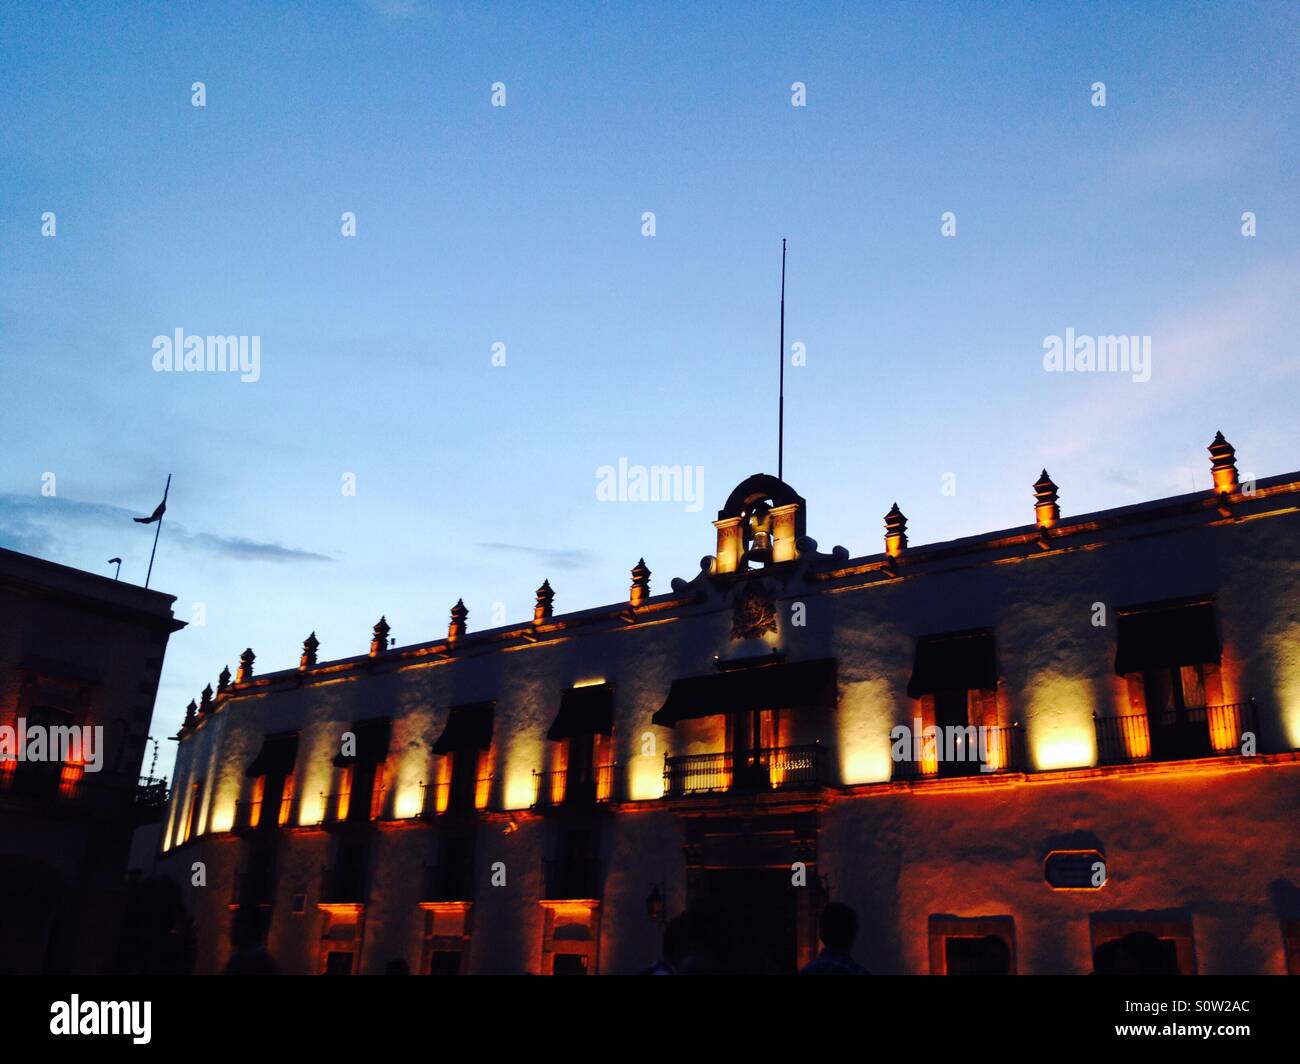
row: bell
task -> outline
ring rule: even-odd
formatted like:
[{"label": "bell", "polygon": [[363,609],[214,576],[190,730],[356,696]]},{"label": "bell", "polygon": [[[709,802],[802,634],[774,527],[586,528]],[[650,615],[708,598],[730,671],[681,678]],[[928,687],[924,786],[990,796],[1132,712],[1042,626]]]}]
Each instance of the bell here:
[{"label": "bell", "polygon": [[747,556],[750,561],[768,563],[772,562],[772,545],[770,533],[764,531],[757,531],[754,535]]}]

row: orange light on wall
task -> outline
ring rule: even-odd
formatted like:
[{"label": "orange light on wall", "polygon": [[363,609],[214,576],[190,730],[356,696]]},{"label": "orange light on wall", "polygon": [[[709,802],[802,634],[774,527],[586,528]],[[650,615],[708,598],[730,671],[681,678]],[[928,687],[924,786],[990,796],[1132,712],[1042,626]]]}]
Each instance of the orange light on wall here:
[{"label": "orange light on wall", "polygon": [[61,797],[69,799],[75,796],[78,785],[84,775],[84,762],[68,762],[63,765],[60,774],[59,792]]},{"label": "orange light on wall", "polygon": [[1124,720],[1122,733],[1127,757],[1131,760],[1138,760],[1148,758],[1151,752],[1151,743],[1148,717],[1144,715],[1128,715]]},{"label": "orange light on wall", "polygon": [[377,820],[382,816],[385,791],[385,783],[386,773],[384,764],[380,763],[376,767],[372,789],[369,815],[371,820]]},{"label": "orange light on wall", "polygon": [[285,777],[277,823],[280,827],[287,824],[290,818],[294,788],[294,779],[293,774]]},{"label": "orange light on wall", "polygon": [[251,801],[249,811],[249,828],[257,828],[260,823],[265,786],[265,776],[258,776],[254,781]]},{"label": "orange light on wall", "polygon": [[936,726],[932,724],[922,727],[921,732],[919,765],[920,763],[920,773],[924,776],[937,775],[939,766],[938,751],[938,732]]},{"label": "orange light on wall", "polygon": [[343,768],[340,776],[339,789],[336,802],[336,820],[341,821],[346,820],[350,809],[353,774],[353,765],[348,765]]}]

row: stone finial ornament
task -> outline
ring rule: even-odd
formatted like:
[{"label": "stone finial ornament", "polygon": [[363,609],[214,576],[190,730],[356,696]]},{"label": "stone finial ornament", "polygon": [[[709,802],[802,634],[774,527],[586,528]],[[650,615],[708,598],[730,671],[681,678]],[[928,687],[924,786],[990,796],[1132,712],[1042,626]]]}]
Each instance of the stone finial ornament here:
[{"label": "stone finial ornament", "polygon": [[636,607],[641,606],[650,596],[650,583],[651,571],[646,565],[644,558],[641,558],[631,571],[632,580],[629,601],[631,606]]},{"label": "stone finial ornament", "polygon": [[544,580],[543,584],[537,589],[534,616],[534,624],[540,624],[550,619],[553,614],[554,591],[549,584],[549,580]]},{"label": "stone finial ornament", "polygon": [[887,555],[891,557],[898,557],[907,546],[907,520],[895,501],[885,518],[885,547]]},{"label": "stone finial ornament", "polygon": [[1219,430],[1208,448],[1211,459],[1211,468],[1215,491],[1220,494],[1232,494],[1238,491],[1240,486],[1235,457],[1235,449]]},{"label": "stone finial ornament", "polygon": [[1041,528],[1051,528],[1060,520],[1060,514],[1058,488],[1044,468],[1039,478],[1033,486],[1035,497],[1035,517],[1037,525]]},{"label": "stone finial ornament", "polygon": [[391,629],[384,615],[372,628],[372,638],[369,651],[370,656],[374,657],[386,650],[388,646],[389,633]]},{"label": "stone finial ornament", "polygon": [[236,685],[250,682],[254,674],[255,655],[251,648],[247,648],[240,656],[239,663],[235,679]]},{"label": "stone finial ornament", "polygon": [[303,642],[302,651],[300,656],[299,669],[304,670],[313,667],[317,664],[319,641],[313,630]]},{"label": "stone finial ornament", "polygon": [[231,682],[231,673],[228,665],[223,667],[218,678],[217,695],[220,696],[228,692]]},{"label": "stone finial ornament", "polygon": [[453,642],[465,635],[467,628],[467,619],[469,611],[465,606],[462,599],[458,599],[457,603],[451,608],[450,614],[451,618],[448,633],[448,640]]}]

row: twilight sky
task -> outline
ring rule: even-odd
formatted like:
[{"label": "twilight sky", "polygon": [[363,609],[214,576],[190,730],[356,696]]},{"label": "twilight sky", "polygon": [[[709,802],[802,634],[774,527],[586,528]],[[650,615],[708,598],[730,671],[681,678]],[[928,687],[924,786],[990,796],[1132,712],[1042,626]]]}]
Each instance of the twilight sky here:
[{"label": "twilight sky", "polygon": [[[1051,470],[1066,515],[1210,487],[1206,445],[1219,427],[1237,447],[1241,471],[1266,476],[1300,467],[1300,220],[1300,6],[795,4],[459,4],[343,1],[317,4],[4,4],[0,26],[0,545],[105,574],[121,554],[123,579],[143,583],[153,531],[128,519],[151,511],[175,474],[152,585],[175,595],[185,628],[170,643],[152,734],[174,735],[187,701],[250,644],[262,671],[294,666],[302,639],[315,628],[323,659],[361,653],[381,612],[401,645],[445,635],[449,606],[463,595],[473,629],[530,617],[534,589],[549,576],[559,613],[624,599],[631,566],[644,554],[658,593],[715,548],[711,519],[740,478],[775,468],[780,238],[790,239],[786,344],[803,343],[807,364],[787,368],[786,479],[809,500],[809,534],[860,555],[883,549],[882,515],[897,499],[917,544],[1029,522],[1038,470]],[[259,337],[260,375],[155,372],[153,340],[176,332]],[[1044,340],[1074,334],[1150,336],[1150,381],[1119,373],[1045,372]],[[703,467],[703,495],[694,502],[600,501],[597,470],[628,464]],[[792,107],[792,83],[806,85],[806,107]],[[956,214],[956,236],[941,235],[943,212]]]}]

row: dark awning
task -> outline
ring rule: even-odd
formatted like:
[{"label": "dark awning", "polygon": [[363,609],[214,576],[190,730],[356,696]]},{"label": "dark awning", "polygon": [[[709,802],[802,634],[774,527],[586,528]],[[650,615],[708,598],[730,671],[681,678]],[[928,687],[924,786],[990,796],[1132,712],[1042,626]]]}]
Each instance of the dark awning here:
[{"label": "dark awning", "polygon": [[1115,673],[1124,675],[1154,668],[1164,668],[1219,662],[1221,651],[1212,603],[1206,601],[1134,609],[1119,613]]},{"label": "dark awning", "polygon": [[917,641],[913,671],[906,693],[913,699],[939,691],[960,690],[992,690],[997,687],[998,673],[993,632],[987,629],[920,637]]},{"label": "dark awning", "polygon": [[835,659],[818,659],[804,662],[757,666],[719,673],[673,680],[666,703],[652,716],[652,724],[672,726],[680,721],[712,715],[768,709],[834,708],[837,692]]},{"label": "dark awning", "polygon": [[297,755],[298,735],[295,733],[266,736],[258,754],[247,770],[247,776],[253,778],[265,776],[286,777],[293,773]]},{"label": "dark awning", "polygon": [[389,718],[383,718],[356,722],[348,729],[356,736],[355,751],[351,757],[341,752],[333,760],[335,766],[342,767],[356,763],[369,764],[379,764],[387,759],[391,722]]},{"label": "dark awning", "polygon": [[607,683],[571,688],[563,692],[558,712],[547,733],[547,739],[555,741],[576,737],[611,734],[613,722],[613,686]]},{"label": "dark awning", "polygon": [[452,707],[443,733],[433,745],[433,752],[440,755],[468,749],[489,750],[492,741],[494,710],[494,700],[479,703],[465,704]]}]

